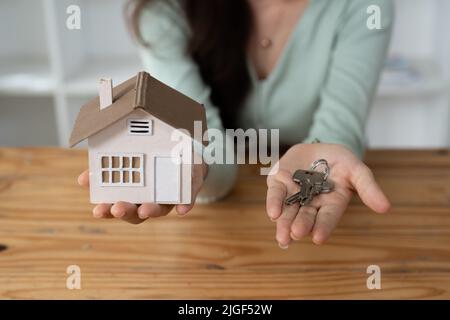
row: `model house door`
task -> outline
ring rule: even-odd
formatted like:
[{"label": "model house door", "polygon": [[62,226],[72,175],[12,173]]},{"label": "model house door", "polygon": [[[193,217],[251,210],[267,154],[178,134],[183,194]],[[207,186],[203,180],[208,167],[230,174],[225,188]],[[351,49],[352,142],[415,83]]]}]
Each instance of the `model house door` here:
[{"label": "model house door", "polygon": [[155,156],[155,171],[154,196],[155,202],[168,202],[175,203],[180,202],[181,178],[180,169],[181,164],[176,163],[171,157],[161,156]]}]

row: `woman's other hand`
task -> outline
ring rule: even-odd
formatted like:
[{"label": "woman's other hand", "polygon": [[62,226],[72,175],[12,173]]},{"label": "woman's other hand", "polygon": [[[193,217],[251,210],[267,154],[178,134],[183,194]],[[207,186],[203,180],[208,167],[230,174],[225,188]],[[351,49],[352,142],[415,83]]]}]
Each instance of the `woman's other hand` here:
[{"label": "woman's other hand", "polygon": [[[277,172],[267,177],[268,191],[267,189],[266,208],[270,219],[276,222],[276,238],[281,248],[287,248],[292,240],[299,240],[308,235],[312,234],[312,241],[316,244],[323,244],[330,236],[346,209],[352,196],[353,192],[357,192],[364,204],[377,213],[386,213],[390,207],[389,201],[375,180],[371,170],[350,151],[346,147],[336,144],[299,144],[290,148],[278,162],[279,166]],[[285,198],[299,191],[299,185],[292,180],[293,173],[299,169],[309,169],[312,162],[319,159],[326,159],[330,167],[330,178],[334,183],[333,192],[316,196],[308,205],[300,207],[298,203],[293,205],[284,205]]]}]

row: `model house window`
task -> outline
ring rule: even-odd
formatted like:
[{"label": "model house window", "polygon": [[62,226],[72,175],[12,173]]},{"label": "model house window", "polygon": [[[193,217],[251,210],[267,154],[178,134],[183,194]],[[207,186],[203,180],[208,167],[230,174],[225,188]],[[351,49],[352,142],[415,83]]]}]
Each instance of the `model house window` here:
[{"label": "model house window", "polygon": [[100,155],[101,167],[101,186],[144,186],[144,156],[141,154],[108,154],[106,155]]},{"label": "model house window", "polygon": [[132,135],[152,135],[153,128],[152,127],[152,120],[132,119],[128,119],[128,133]]}]

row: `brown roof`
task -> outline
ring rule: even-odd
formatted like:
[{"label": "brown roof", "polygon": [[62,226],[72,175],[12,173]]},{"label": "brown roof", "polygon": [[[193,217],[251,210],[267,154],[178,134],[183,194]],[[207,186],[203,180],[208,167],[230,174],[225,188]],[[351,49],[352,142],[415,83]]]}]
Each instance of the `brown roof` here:
[{"label": "brown roof", "polygon": [[[157,80],[145,72],[139,72],[136,76],[113,88],[113,104],[105,108],[100,110],[98,97],[85,104],[81,109],[76,120],[69,142],[71,147],[109,126],[138,108],[142,109],[177,129],[185,129],[190,133],[192,138],[202,138],[194,136],[194,121],[202,121],[202,136],[207,128],[204,107],[198,103],[174,89]],[[208,144],[204,141],[198,141],[206,145]]]}]

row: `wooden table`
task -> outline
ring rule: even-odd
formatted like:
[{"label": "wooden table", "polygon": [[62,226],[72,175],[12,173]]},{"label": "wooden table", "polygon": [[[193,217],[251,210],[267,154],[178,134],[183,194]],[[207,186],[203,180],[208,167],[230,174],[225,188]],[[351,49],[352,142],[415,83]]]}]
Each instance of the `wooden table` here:
[{"label": "wooden table", "polygon": [[[227,199],[212,205],[198,205],[188,217],[180,218],[174,215],[149,221],[137,226],[114,220],[97,220],[91,217],[92,206],[88,202],[88,192],[76,185],[76,178],[87,162],[85,151],[50,148],[32,148],[14,149],[2,148],[0,152],[0,298],[101,298],[146,298],[301,298],[323,299],[338,298],[377,299],[386,298],[450,298],[450,153],[446,151],[373,151],[368,154],[367,162],[393,203],[392,214],[383,216],[372,213],[355,197],[330,242],[322,246],[316,246],[308,239],[290,246],[288,250],[280,250],[274,238],[274,225],[266,216],[264,207],[265,193],[265,178],[258,175],[256,166],[243,167],[234,191]],[[67,290],[66,285],[66,267],[77,264],[81,269],[81,290]],[[367,290],[368,265],[380,265],[382,290]]]}]

